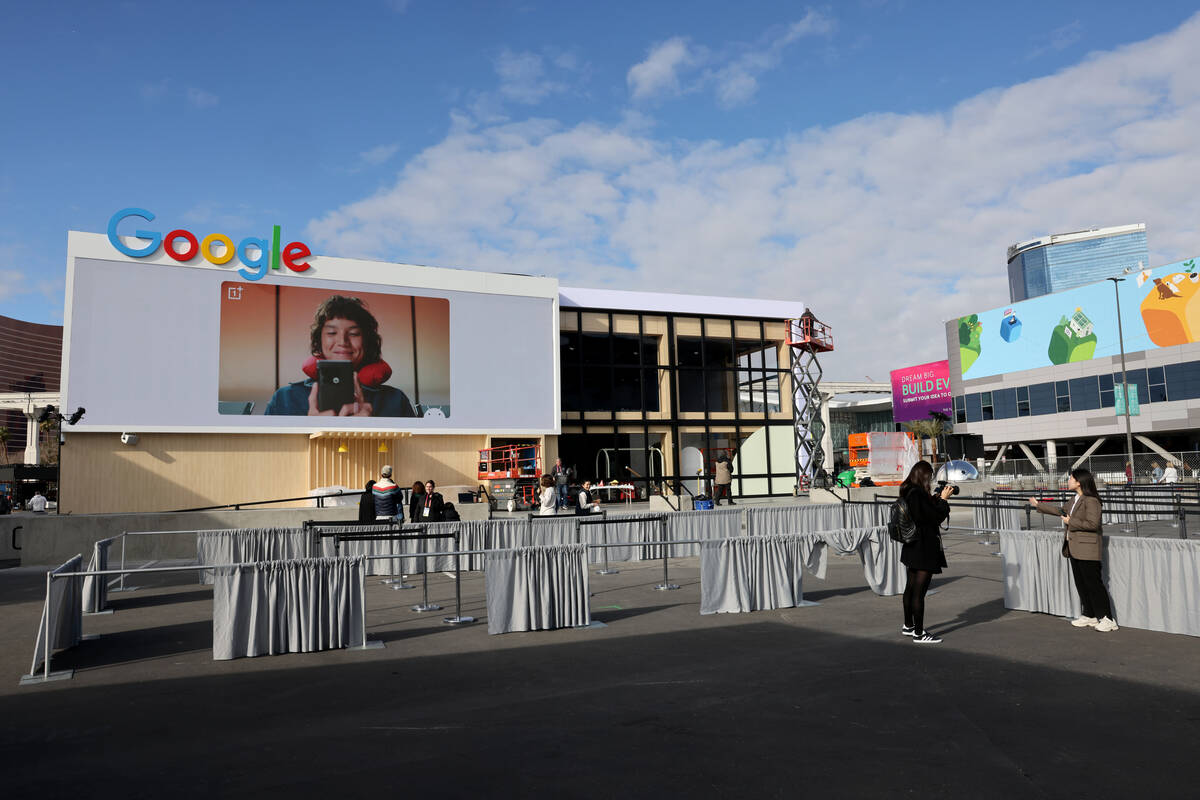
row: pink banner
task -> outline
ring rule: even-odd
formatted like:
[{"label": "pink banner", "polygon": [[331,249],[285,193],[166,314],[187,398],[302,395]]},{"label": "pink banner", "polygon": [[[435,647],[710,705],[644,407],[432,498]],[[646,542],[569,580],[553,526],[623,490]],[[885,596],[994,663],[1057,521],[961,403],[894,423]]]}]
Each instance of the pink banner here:
[{"label": "pink banner", "polygon": [[936,411],[953,418],[953,404],[950,387],[948,360],[944,360],[891,371],[891,382],[893,398],[893,417],[896,422],[930,419],[930,411]]}]

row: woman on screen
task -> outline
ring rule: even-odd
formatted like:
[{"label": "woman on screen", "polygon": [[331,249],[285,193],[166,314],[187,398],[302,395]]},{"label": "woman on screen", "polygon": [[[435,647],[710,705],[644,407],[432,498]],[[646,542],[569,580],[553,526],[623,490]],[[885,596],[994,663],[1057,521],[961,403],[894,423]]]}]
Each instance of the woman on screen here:
[{"label": "woman on screen", "polygon": [[359,298],[333,295],[319,306],[310,330],[310,358],[303,368],[309,378],[277,388],[264,411],[268,415],[307,416],[357,416],[412,417],[416,415],[411,403],[403,391],[383,383],[390,377],[391,369],[381,357],[382,343],[377,321]]}]

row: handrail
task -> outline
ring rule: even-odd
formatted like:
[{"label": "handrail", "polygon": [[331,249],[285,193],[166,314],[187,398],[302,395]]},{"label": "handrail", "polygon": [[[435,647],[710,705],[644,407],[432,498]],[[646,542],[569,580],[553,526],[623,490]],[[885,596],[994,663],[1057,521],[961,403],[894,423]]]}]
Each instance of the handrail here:
[{"label": "handrail", "polygon": [[22,530],[24,526],[18,525],[13,528],[11,532],[11,544],[13,550],[19,550],[23,549],[17,544],[17,531]]},{"label": "handrail", "polygon": [[251,506],[266,505],[278,503],[317,500],[317,508],[324,508],[323,499],[331,497],[341,497],[360,496],[367,493],[364,489],[351,491],[339,490],[335,492],[321,495],[309,495],[300,497],[233,503],[220,505],[174,510],[163,513],[185,513],[214,510],[228,509],[239,510],[245,506]]}]

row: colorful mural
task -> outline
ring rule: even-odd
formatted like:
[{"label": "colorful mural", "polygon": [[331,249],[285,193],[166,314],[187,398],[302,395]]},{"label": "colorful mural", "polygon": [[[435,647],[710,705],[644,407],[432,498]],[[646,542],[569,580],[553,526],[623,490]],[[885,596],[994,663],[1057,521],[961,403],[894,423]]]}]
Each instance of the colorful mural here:
[{"label": "colorful mural", "polygon": [[[1108,280],[959,318],[956,323],[962,378],[970,379],[1118,355],[1120,351],[1117,323],[1117,306],[1112,283]],[[1126,353],[1200,341],[1200,277],[1195,258],[1127,275],[1119,285],[1120,306]]]}]

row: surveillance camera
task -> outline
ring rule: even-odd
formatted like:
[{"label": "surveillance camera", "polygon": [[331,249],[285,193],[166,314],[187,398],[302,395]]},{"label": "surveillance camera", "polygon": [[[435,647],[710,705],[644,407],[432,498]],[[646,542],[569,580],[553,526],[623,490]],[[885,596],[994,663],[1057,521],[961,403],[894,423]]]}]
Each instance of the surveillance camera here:
[{"label": "surveillance camera", "polygon": [[136,445],[139,439],[138,435],[135,433],[121,433],[120,439],[123,444],[131,446]]}]

